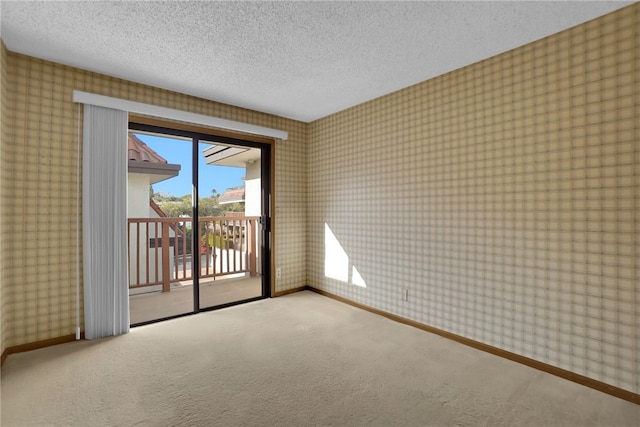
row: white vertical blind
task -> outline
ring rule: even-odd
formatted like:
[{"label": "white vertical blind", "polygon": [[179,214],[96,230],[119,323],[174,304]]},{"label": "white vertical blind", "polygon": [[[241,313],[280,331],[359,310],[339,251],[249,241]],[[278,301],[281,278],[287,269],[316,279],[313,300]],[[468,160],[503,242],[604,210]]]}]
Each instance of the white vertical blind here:
[{"label": "white vertical blind", "polygon": [[127,179],[127,138],[128,112],[84,104],[83,146],[83,218],[85,337],[91,339],[127,333],[129,329],[129,313],[127,259],[127,213],[126,209]]}]

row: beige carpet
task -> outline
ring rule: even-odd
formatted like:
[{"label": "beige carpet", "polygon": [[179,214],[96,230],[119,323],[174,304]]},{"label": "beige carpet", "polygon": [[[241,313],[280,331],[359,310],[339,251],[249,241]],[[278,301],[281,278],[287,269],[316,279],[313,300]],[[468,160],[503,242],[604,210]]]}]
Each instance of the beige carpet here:
[{"label": "beige carpet", "polygon": [[350,426],[437,425],[538,426],[553,425],[576,426],[639,426],[640,406],[354,308],[310,292],[304,292],[137,328],[125,336],[94,341],[82,341],[9,356],[2,369],[2,426],[54,425],[103,426]]}]

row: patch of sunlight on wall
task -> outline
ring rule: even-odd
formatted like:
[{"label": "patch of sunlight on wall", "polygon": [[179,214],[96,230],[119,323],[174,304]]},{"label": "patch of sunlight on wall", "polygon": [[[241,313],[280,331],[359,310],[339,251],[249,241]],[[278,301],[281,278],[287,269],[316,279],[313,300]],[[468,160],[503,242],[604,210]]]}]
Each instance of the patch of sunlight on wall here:
[{"label": "patch of sunlight on wall", "polygon": [[350,261],[348,255],[326,222],[325,225],[325,256],[324,271],[325,277],[341,281],[345,283],[350,283],[357,286],[366,288],[366,283],[361,275],[358,271],[355,266],[351,266],[351,276],[350,273]]},{"label": "patch of sunlight on wall", "polygon": [[364,287],[366,288],[366,284],[364,280],[354,265],[352,268],[352,283],[357,286]]}]

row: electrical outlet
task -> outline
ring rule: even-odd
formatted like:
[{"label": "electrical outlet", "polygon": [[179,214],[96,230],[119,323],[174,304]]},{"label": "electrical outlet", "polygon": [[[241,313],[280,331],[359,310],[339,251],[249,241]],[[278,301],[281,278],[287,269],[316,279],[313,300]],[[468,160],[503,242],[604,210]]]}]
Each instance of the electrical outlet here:
[{"label": "electrical outlet", "polygon": [[281,278],[282,276],[282,272],[281,268],[276,268],[276,278]]},{"label": "electrical outlet", "polygon": [[404,288],[402,291],[402,297],[403,301],[408,301],[408,289]]}]

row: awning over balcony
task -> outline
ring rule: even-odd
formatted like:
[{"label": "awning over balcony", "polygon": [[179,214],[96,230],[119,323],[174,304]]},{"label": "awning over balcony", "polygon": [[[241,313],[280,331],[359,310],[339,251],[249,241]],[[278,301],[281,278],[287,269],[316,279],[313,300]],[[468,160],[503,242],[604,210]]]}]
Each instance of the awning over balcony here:
[{"label": "awning over balcony", "polygon": [[207,164],[223,166],[244,167],[260,159],[260,150],[256,148],[240,147],[225,145],[212,145],[203,150],[203,154]]}]

